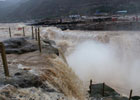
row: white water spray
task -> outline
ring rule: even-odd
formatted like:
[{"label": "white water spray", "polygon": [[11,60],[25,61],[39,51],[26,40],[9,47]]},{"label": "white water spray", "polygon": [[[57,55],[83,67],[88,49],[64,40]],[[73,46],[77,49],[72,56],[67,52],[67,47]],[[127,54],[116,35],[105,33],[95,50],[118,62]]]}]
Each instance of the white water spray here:
[{"label": "white water spray", "polygon": [[[95,32],[97,31],[92,32],[88,31],[89,32],[83,31],[60,31],[62,30],[52,28],[47,31],[49,35],[48,36],[51,34],[50,38],[55,40],[58,43],[65,40],[67,45],[67,50],[69,50],[65,53],[68,55],[67,58],[69,64],[76,73],[84,82],[88,82],[91,78],[95,83],[104,82],[115,89],[122,94],[127,95],[129,95],[130,89],[134,89],[133,95],[140,95],[140,77],[139,79],[140,73],[139,74],[140,66],[140,52],[139,54],[140,48],[140,40],[139,31],[130,31],[132,32],[126,31],[111,31]],[[68,51],[71,50],[71,52]]]}]

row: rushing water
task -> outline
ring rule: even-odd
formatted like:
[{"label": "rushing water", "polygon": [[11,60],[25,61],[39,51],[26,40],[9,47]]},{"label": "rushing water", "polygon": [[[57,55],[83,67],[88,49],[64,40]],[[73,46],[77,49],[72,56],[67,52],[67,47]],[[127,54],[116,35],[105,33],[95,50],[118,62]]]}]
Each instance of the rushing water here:
[{"label": "rushing water", "polygon": [[62,31],[59,29],[52,27],[42,30],[43,36],[56,41],[57,45],[62,48],[62,50],[65,54],[67,56],[67,60],[69,65],[76,73],[81,79],[84,83],[87,83],[92,78],[95,83],[104,82],[111,86],[119,92],[124,95],[128,95],[130,91],[130,89],[134,89],[133,95],[140,95],[140,77],[139,79],[140,73],[139,74],[140,68],[140,52],[139,54],[140,48],[140,31],[72,31],[68,30],[66,31]]}]

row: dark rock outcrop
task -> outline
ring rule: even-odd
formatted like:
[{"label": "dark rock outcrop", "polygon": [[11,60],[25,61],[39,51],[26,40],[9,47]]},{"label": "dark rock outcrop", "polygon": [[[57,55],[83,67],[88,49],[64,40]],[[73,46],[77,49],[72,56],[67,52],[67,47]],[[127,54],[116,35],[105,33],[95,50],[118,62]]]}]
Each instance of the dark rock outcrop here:
[{"label": "dark rock outcrop", "polygon": [[140,100],[140,96],[134,96],[133,95],[132,100]]},{"label": "dark rock outcrop", "polygon": [[108,97],[106,98],[102,99],[104,100],[128,100],[128,98],[124,97]]},{"label": "dark rock outcrop", "polygon": [[121,95],[115,91],[115,90],[110,87],[106,85],[104,85],[104,97],[103,94],[103,84],[93,84],[89,87],[91,88],[90,94],[90,98],[91,96],[90,100],[97,100],[95,99],[100,100],[128,100],[128,98],[126,97],[119,96]]},{"label": "dark rock outcrop", "polygon": [[[128,98],[127,97],[123,97],[113,89],[110,87],[106,85],[104,85],[104,97],[103,94],[103,84],[93,84],[90,86],[91,90],[90,92],[89,90],[90,96],[90,100],[128,100]],[[140,97],[138,96],[134,96],[130,99],[133,100],[140,100]]]},{"label": "dark rock outcrop", "polygon": [[44,39],[43,42],[45,43],[44,48],[45,48],[47,53],[50,54],[57,54],[55,55],[59,56],[59,51],[57,47],[56,49],[56,45],[55,41],[47,39]]},{"label": "dark rock outcrop", "polygon": [[16,73],[15,72],[15,76],[12,76],[12,77],[8,79],[2,78],[0,78],[1,81],[0,84],[1,82],[0,86],[9,84],[17,88],[28,88],[32,87],[41,88],[45,91],[50,92],[55,92],[57,91],[49,87],[46,83],[44,85],[44,82],[39,78],[40,77],[33,74],[29,73],[31,72],[24,71],[20,71]]},{"label": "dark rock outcrop", "polygon": [[1,84],[5,85],[8,84],[12,85],[16,87],[24,88],[33,87],[38,87],[42,85],[43,84],[38,77],[34,75],[29,73],[30,72],[23,71],[19,72],[18,71],[18,76],[17,74],[16,72],[14,77],[13,75],[11,78],[10,78],[6,80],[2,78],[1,80]]},{"label": "dark rock outcrop", "polygon": [[21,54],[29,52],[32,52],[38,50],[38,46],[35,45],[29,42],[24,38],[13,38],[3,41],[4,45],[5,45],[5,49],[7,54]]},{"label": "dark rock outcrop", "polygon": [[46,39],[42,41],[47,45],[56,45],[55,41]]},{"label": "dark rock outcrop", "polygon": [[[93,97],[102,97],[103,91],[103,84],[95,84],[91,85],[91,92],[90,96]],[[106,97],[113,96],[111,97],[119,96],[119,95],[115,90],[110,87],[106,85],[104,87],[104,97]]]}]

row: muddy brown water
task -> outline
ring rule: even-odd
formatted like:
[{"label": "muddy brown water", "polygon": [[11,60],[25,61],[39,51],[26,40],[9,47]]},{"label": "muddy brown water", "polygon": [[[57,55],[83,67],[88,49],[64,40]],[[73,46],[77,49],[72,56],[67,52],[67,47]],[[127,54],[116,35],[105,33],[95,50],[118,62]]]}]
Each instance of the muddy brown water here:
[{"label": "muddy brown water", "polygon": [[116,90],[123,95],[127,95],[128,96],[131,89],[133,89],[133,95],[140,95],[140,80],[139,75],[140,66],[139,68],[140,62],[140,52],[139,54],[140,48],[140,31],[71,31],[69,30],[63,31],[57,28],[53,27],[43,27],[41,30],[41,35],[42,39],[48,38],[55,41],[57,44],[57,46],[61,48],[67,59],[68,64],[77,75],[86,85],[87,88],[89,83],[89,80],[92,79],[94,83],[99,83],[104,82],[115,89]]}]

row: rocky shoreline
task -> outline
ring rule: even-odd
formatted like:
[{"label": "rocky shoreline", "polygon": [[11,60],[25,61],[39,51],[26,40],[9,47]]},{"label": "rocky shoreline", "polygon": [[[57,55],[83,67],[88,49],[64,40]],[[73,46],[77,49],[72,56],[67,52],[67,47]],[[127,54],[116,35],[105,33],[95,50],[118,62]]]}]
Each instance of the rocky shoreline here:
[{"label": "rocky shoreline", "polygon": [[[54,71],[56,72],[51,72],[51,70],[55,70],[58,66],[59,69],[59,64],[65,68],[67,69],[60,68],[60,70],[66,70],[66,71],[70,70],[65,62],[62,55],[59,52],[58,48],[52,46],[52,41],[50,40],[44,40],[43,51],[41,54],[38,51],[38,47],[35,42],[35,50],[32,51],[30,47],[33,45],[30,41],[30,39],[20,38],[12,38],[7,40],[6,40],[2,43],[6,44],[5,49],[9,57],[8,56],[9,69],[10,73],[10,77],[4,77],[4,75],[2,65],[0,65],[2,72],[0,72],[1,77],[0,78],[0,100],[75,100],[74,98],[79,95],[79,93],[75,94],[75,96],[71,94],[74,90],[78,90],[74,87],[78,83],[73,83],[70,77],[68,82],[71,81],[71,84],[69,84],[63,78],[62,80],[58,79],[58,82],[55,79],[64,77],[63,74],[65,75],[67,81],[68,77],[67,74],[73,74],[73,75],[76,79],[73,78],[76,82],[77,80],[76,76],[71,71],[67,72],[63,72],[62,77],[60,74],[59,70]],[[67,84],[64,90],[62,90],[61,85],[59,81],[62,81],[62,87],[64,87],[63,84]],[[67,90],[69,86],[74,89],[72,91],[71,89]],[[14,56],[18,57],[17,58],[13,60]],[[77,98],[82,98],[83,96],[79,97]],[[57,76],[52,76],[55,74]],[[24,49],[19,49],[19,48],[23,48]],[[48,80],[47,76],[48,77],[50,78]],[[68,93],[71,92],[70,94]]]},{"label": "rocky shoreline", "polygon": [[[42,40],[44,41],[42,54],[39,53],[36,43],[32,44],[31,39],[29,38],[14,38],[16,39],[11,39],[4,41],[6,49],[8,54],[8,64],[10,64],[9,69],[11,73],[10,77],[6,77],[2,76],[3,72],[0,72],[1,77],[0,78],[0,100],[128,100],[128,98],[122,96],[113,89],[110,87],[106,85],[105,86],[104,96],[102,95],[102,91],[103,85],[101,84],[94,84],[90,85],[91,91],[86,90],[86,96],[80,91],[83,90],[83,87],[79,85],[82,83],[80,81],[67,65],[63,55],[62,55],[57,47],[55,42],[51,40]],[[134,96],[130,99],[133,100],[139,100],[140,98],[139,96]],[[32,47],[35,47],[35,51],[30,50],[30,46],[35,45]],[[0,65],[2,71],[2,65]],[[19,48],[23,48],[24,49],[19,49]],[[12,51],[15,50],[14,52]]]}]

